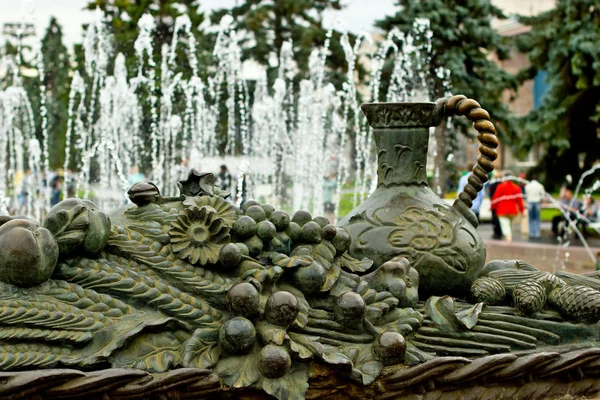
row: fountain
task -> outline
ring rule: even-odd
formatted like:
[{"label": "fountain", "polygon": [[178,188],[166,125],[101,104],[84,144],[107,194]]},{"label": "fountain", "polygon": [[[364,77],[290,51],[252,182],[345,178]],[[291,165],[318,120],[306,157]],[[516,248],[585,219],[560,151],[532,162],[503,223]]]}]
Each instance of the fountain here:
[{"label": "fountain", "polygon": [[[112,38],[100,12],[87,28],[84,40],[85,61],[84,76],[74,72],[69,96],[67,142],[63,172],[65,181],[77,181],[75,195],[86,197],[92,194],[102,208],[113,208],[127,201],[128,172],[132,167],[148,165],[149,178],[170,195],[176,194],[176,187],[170,183],[182,177],[188,161],[198,169],[214,168],[220,157],[236,157],[239,161],[238,181],[230,188],[239,206],[242,199],[239,193],[244,186],[251,198],[259,195],[269,202],[289,210],[302,208],[321,214],[323,202],[322,181],[329,172],[336,171],[338,194],[349,179],[354,178],[354,205],[358,204],[372,188],[367,187],[368,177],[375,176],[371,129],[358,111],[358,91],[378,102],[381,96],[388,101],[427,99],[427,83],[422,72],[415,74],[425,62],[431,37],[427,21],[416,21],[414,35],[425,38],[424,45],[416,46],[413,37],[393,30],[378,50],[369,55],[363,54],[364,37],[360,36],[352,47],[347,33],[342,33],[341,42],[348,66],[346,80],[339,91],[326,79],[325,68],[329,42],[313,51],[309,60],[309,74],[296,87],[293,82],[296,71],[291,42],[285,43],[280,53],[278,77],[270,87],[265,72],[257,79],[252,96],[243,72],[239,33],[231,28],[231,16],[224,17],[218,29],[218,35],[213,53],[216,65],[206,79],[201,78],[196,53],[196,42],[190,31],[191,23],[186,14],[176,19],[172,44],[163,48],[160,64],[152,58],[154,21],[149,14],[141,18],[135,48],[138,63],[135,76],[128,75],[123,54],[112,54]],[[13,183],[27,168],[33,171],[38,183],[49,174],[46,120],[42,120],[43,141],[37,144],[29,104],[17,80],[2,94],[21,101],[0,102],[1,110],[6,116],[1,125],[11,140],[2,147],[8,149],[9,159],[0,160],[1,190],[13,197],[2,205],[13,211],[39,217],[48,211],[48,190],[41,190],[33,208],[20,207]],[[357,86],[355,71],[359,57],[373,59],[369,88]],[[388,92],[382,94],[380,88],[384,61],[391,58],[398,61],[391,77]],[[184,74],[175,62],[175,53],[183,47],[192,72]],[[23,128],[12,121],[14,115],[31,116]],[[41,149],[42,154],[27,151],[28,147],[14,144],[24,142]],[[351,160],[351,139],[355,135],[355,159]],[[159,93],[144,100],[143,93]],[[219,124],[228,127],[221,137]],[[340,210],[338,200],[334,215]],[[38,70],[44,67],[40,60]]]},{"label": "fountain", "polygon": [[[337,227],[303,210],[291,215],[270,205],[249,200],[240,209],[226,200],[231,194],[215,186],[214,174],[192,170],[178,184],[179,194],[164,196],[154,183],[137,183],[128,190],[129,203],[106,214],[89,200],[67,199],[51,209],[41,224],[24,217],[0,218],[0,321],[0,367],[5,384],[0,386],[0,397],[43,396],[47,398],[111,398],[218,397],[227,392],[239,398],[271,396],[281,400],[311,398],[327,393],[334,397],[393,398],[428,395],[446,398],[471,397],[543,399],[555,395],[592,396],[600,393],[596,366],[599,359],[600,279],[595,275],[543,272],[522,261],[496,260],[485,264],[485,251],[469,204],[486,181],[497,155],[495,129],[487,112],[474,100],[456,96],[432,102],[379,103],[362,106],[374,131],[378,152],[377,189]],[[444,115],[463,115],[474,122],[482,144],[481,155],[466,188],[452,208],[436,197],[423,179],[429,126],[438,124]]]},{"label": "fountain", "polygon": [[[425,396],[448,398],[541,399],[558,395],[597,396],[600,392],[597,367],[599,360],[600,280],[598,276],[543,272],[518,259],[485,262],[485,251],[470,205],[492,170],[498,143],[489,113],[474,100],[458,95],[432,101],[401,101],[423,95],[415,50],[406,36],[406,53],[394,46],[395,31],[378,52],[369,90],[373,100],[378,101],[382,62],[391,47],[397,58],[386,102],[363,105],[367,123],[357,116],[357,87],[352,78],[358,50],[342,39],[349,65],[348,81],[340,93],[323,78],[327,46],[311,53],[309,78],[300,82],[297,94],[291,82],[293,69],[290,43],[281,51],[279,77],[270,89],[264,77],[257,81],[252,104],[242,74],[237,33],[223,19],[215,49],[218,71],[205,81],[199,78],[197,61],[191,56],[192,77],[186,78],[173,66],[178,40],[163,48],[159,67],[150,55],[153,20],[144,16],[135,48],[140,63],[137,76],[128,77],[122,56],[116,55],[113,75],[107,73],[110,39],[100,19],[89,26],[85,42],[87,80],[75,74],[69,103],[68,158],[76,155],[78,180],[84,193],[117,189],[117,198],[98,196],[102,207],[80,197],[63,200],[36,220],[22,216],[0,216],[0,395],[4,398],[209,398],[216,397],[298,399],[307,398],[403,398]],[[456,204],[448,207],[426,183],[429,130],[451,115],[467,116],[478,132],[481,156]],[[0,94],[3,157],[0,174],[7,186],[2,197],[15,192],[10,183],[25,160],[36,176],[48,172],[47,134],[40,144],[34,137],[29,104],[18,83]],[[308,211],[285,212],[283,174],[294,178],[292,205],[320,211],[322,174],[330,167],[345,179],[350,173],[349,161],[338,159],[332,167],[328,156],[348,142],[348,129],[355,129],[357,146],[355,199],[371,194],[336,226]],[[249,182],[271,182],[273,204],[248,199],[242,206],[231,200],[231,193],[216,186],[213,173],[193,169],[182,179],[183,160],[194,150],[203,157],[215,156],[222,144],[227,154],[241,156],[243,177],[232,189],[253,191]],[[153,181],[129,185],[124,172],[144,159],[151,160]],[[186,16],[176,20],[176,31],[186,34],[191,55],[195,45]],[[141,105],[136,93],[143,89],[154,93],[158,86],[161,94]],[[215,133],[218,117],[228,120],[224,143]],[[185,111],[179,115],[173,101],[176,93],[185,97]],[[254,162],[259,156],[269,160],[269,168],[257,171]],[[98,165],[101,179],[91,185],[92,164]],[[149,117],[149,132],[142,131],[140,121]],[[369,175],[378,177],[373,189],[366,182]],[[377,168],[371,157],[371,145],[376,146]],[[41,190],[40,215],[48,195]],[[218,114],[223,100],[226,114]],[[118,206],[107,214],[101,209]]]}]

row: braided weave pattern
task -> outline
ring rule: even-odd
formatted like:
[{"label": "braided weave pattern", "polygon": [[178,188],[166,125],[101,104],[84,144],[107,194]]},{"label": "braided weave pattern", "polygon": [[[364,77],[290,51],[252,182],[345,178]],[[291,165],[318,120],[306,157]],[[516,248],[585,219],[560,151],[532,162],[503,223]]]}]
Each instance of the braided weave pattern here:
[{"label": "braided weave pattern", "polygon": [[[446,399],[544,399],[556,395],[594,396],[600,393],[600,383],[598,367],[600,363],[600,348],[590,348],[563,352],[539,352],[521,356],[513,354],[499,354],[473,359],[461,357],[438,357],[419,365],[406,368],[391,367],[374,385],[360,386],[352,384],[336,384],[335,380],[344,375],[331,370],[332,381],[323,381],[323,371],[311,380],[307,398],[315,398],[324,390],[337,398],[360,399],[364,398],[395,399],[400,398],[421,399],[425,398]],[[115,368],[91,372],[67,369],[57,369],[14,372],[0,372],[0,398],[8,400],[29,399],[78,399],[84,397],[89,400],[102,399],[193,399],[218,398],[219,392],[231,390],[221,386],[218,376],[207,369],[184,368],[155,374],[133,369]],[[252,398],[261,398],[256,391]]]},{"label": "braided weave pattern", "polygon": [[488,173],[494,170],[494,161],[498,156],[496,149],[499,143],[496,133],[496,129],[494,125],[491,121],[489,113],[481,107],[478,102],[463,95],[456,95],[444,100],[443,108],[446,116],[465,116],[474,123],[474,127],[478,133],[478,139],[481,145],[479,148],[480,155],[477,160],[477,164],[473,167],[472,174],[468,177],[468,182],[463,191],[459,194],[458,201],[462,202],[468,208],[472,207],[472,202],[488,180]]}]

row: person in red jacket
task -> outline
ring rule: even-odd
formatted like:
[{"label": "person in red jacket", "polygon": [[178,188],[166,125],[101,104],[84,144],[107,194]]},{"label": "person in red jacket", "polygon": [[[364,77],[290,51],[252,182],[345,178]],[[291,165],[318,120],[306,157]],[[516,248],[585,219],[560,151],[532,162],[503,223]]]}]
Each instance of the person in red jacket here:
[{"label": "person in red jacket", "polygon": [[[510,180],[507,180],[499,184],[492,198],[491,205],[491,209],[496,212],[498,217],[503,236],[506,241],[512,241],[512,220],[524,212],[524,205],[522,192],[520,187]],[[508,172],[505,176],[511,175]]]}]

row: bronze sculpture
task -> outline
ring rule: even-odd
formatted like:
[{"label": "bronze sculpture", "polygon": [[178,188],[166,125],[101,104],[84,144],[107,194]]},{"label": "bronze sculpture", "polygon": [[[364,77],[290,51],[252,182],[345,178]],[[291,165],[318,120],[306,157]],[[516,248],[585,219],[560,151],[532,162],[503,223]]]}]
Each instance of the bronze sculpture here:
[{"label": "bronze sculpture", "polygon": [[[70,199],[53,208],[41,226],[31,220],[3,218],[0,225],[0,286],[0,378],[2,398],[46,397],[151,398],[214,398],[234,391],[234,396],[258,398],[262,392],[280,399],[323,398],[394,398],[429,394],[436,398],[475,398],[485,392],[489,398],[543,398],[550,394],[590,395],[600,392],[600,384],[594,382],[600,351],[596,346],[600,313],[600,280],[595,277],[541,272],[521,261],[494,261],[484,266],[485,252],[469,207],[492,167],[497,143],[489,116],[475,101],[456,96],[433,103],[417,104],[367,105],[364,109],[374,129],[379,150],[379,190],[336,227],[301,210],[292,215],[249,200],[240,210],[226,201],[227,194],[214,187],[214,176],[193,171],[179,184],[181,197],[164,198],[154,184],[136,184],[128,191],[132,203],[105,215],[90,201]],[[443,204],[426,186],[423,169],[427,126],[437,124],[442,114],[462,114],[474,121],[482,142],[482,155],[462,198],[453,209]]]}]

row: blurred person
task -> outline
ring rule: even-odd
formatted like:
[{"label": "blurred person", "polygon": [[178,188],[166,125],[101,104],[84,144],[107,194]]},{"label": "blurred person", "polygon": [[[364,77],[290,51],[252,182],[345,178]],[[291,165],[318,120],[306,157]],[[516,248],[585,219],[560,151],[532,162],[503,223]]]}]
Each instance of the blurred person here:
[{"label": "blurred person", "polygon": [[18,186],[18,202],[20,207],[25,207],[28,205],[30,196],[34,188],[34,181],[33,183],[34,176],[31,170],[27,170],[25,173]]},{"label": "blurred person", "polygon": [[227,166],[223,164],[220,166],[220,170],[215,179],[215,186],[219,187],[221,190],[229,192],[231,191],[232,181],[232,176],[228,170]]},{"label": "blurred person", "polygon": [[128,180],[131,186],[132,185],[136,183],[143,182],[147,181],[144,175],[144,174],[140,172],[138,166],[135,165],[130,168],[129,173]]},{"label": "blurred person", "polygon": [[559,206],[562,211],[559,215],[555,216],[552,220],[552,228],[553,234],[557,237],[562,236],[565,232],[561,229],[559,229],[559,225],[564,221],[568,222],[565,214],[567,215],[569,220],[574,221],[576,220],[578,211],[581,207],[581,203],[573,197],[573,191],[569,188],[565,187],[565,188],[561,190],[562,195],[559,201]]},{"label": "blurred person", "polygon": [[533,239],[539,239],[541,236],[541,230],[540,226],[541,222],[541,204],[545,196],[545,190],[543,185],[537,181],[537,177],[535,174],[530,181],[530,182],[525,185],[525,195],[528,207],[529,237]]},{"label": "blurred person", "polygon": [[584,238],[587,239],[587,227],[589,223],[592,223],[597,221],[598,208],[592,196],[588,194],[585,196],[583,205],[579,211],[582,217],[578,218],[577,225]]},{"label": "blurred person", "polygon": [[525,172],[520,172],[522,173],[519,173],[518,177],[520,180],[518,183],[518,185],[521,189],[522,193],[525,194],[525,189],[526,183],[525,185],[522,181],[526,180],[526,176]]},{"label": "blurred person", "polygon": [[51,192],[50,199],[50,204],[51,206],[55,206],[57,204],[61,201],[63,195],[62,188],[63,181],[63,177],[59,175],[54,176],[54,177],[50,183]]},{"label": "blurred person", "polygon": [[171,171],[171,177],[172,177],[178,180],[186,180],[189,173],[189,162],[186,156],[182,158],[180,163],[176,163],[172,166]]},{"label": "blurred person", "polygon": [[[523,195],[519,186],[510,180],[505,180],[498,185],[492,198],[491,209],[496,211],[504,240],[510,242],[512,241],[512,220],[524,212]],[[511,175],[508,171],[504,175]]]},{"label": "blurred person", "polygon": [[335,216],[334,214],[335,208],[334,200],[333,202],[335,192],[337,188],[337,181],[335,172],[331,172],[325,179],[323,186],[323,208],[331,224],[335,223],[334,222]]},{"label": "blurred person", "polygon": [[67,190],[67,198],[71,198],[76,197],[76,183],[75,174],[69,168],[67,175],[69,177],[65,179],[65,183]]},{"label": "blurred person", "polygon": [[[482,202],[483,202],[485,186],[482,190],[478,192],[477,196],[472,202],[471,210],[474,212],[479,222],[480,216],[480,210]],[[458,185],[457,191],[457,195],[461,193],[464,189],[468,182],[468,179],[472,172],[474,164],[470,164],[459,180]]]},{"label": "blurred person", "polygon": [[[501,171],[495,171],[491,177],[493,181],[492,183],[488,184],[487,193],[488,191],[488,198],[492,199],[499,184],[501,183],[502,175]],[[498,217],[496,211],[493,209],[491,209],[492,217],[493,232],[492,239],[501,240],[503,237]]]}]

